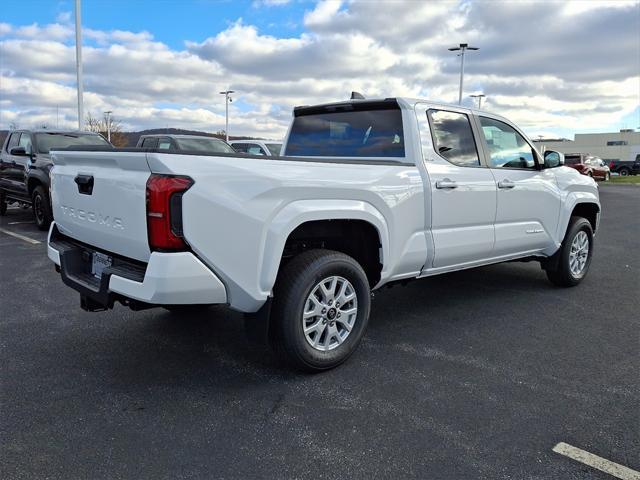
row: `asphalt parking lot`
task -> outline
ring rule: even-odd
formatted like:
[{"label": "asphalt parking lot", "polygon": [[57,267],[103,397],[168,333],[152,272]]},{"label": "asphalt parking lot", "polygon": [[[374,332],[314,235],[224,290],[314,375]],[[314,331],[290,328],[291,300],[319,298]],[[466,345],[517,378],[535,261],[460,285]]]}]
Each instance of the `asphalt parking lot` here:
[{"label": "asphalt parking lot", "polygon": [[252,347],[245,341],[241,314],[213,307],[204,316],[180,318],[158,309],[135,313],[120,306],[109,312],[88,314],[80,310],[78,294],[64,286],[45,254],[45,235],[30,222],[30,212],[12,209],[0,221],[0,395],[1,479],[236,478],[603,479],[616,478],[551,451],[561,441],[638,471],[640,467],[640,187],[607,185],[600,188],[604,212],[589,276],[578,288],[554,288],[536,263],[511,263],[437,277],[378,292],[374,298],[369,331],[359,351],[341,368],[319,375],[302,375],[282,369],[266,350]]}]

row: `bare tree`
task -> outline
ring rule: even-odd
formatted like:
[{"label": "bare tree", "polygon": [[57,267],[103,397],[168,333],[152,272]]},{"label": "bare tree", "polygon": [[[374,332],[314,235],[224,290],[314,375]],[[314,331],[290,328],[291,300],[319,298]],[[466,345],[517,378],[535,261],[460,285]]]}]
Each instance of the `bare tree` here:
[{"label": "bare tree", "polygon": [[[122,131],[122,124],[111,116],[109,122],[111,138],[111,142],[114,146],[119,147],[127,146],[128,143],[126,135]],[[94,116],[89,112],[86,118],[86,126],[89,131],[101,134],[106,140],[107,136],[107,119],[105,118],[100,119]]]}]

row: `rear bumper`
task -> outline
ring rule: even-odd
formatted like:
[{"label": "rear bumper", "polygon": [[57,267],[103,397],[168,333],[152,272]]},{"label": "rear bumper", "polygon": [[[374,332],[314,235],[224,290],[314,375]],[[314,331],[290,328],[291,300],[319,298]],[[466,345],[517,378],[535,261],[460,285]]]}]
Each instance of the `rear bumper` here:
[{"label": "rear bumper", "polygon": [[63,282],[72,288],[80,292],[83,303],[93,305],[92,311],[111,308],[116,300],[126,304],[167,305],[192,304],[227,304],[227,295],[225,287],[218,277],[191,252],[181,252],[171,253],[153,252],[147,264],[116,256],[113,257],[113,265],[105,269],[100,279],[91,275],[89,263],[92,251],[96,250],[89,246],[60,235],[52,222],[48,240],[48,256],[59,267]]}]

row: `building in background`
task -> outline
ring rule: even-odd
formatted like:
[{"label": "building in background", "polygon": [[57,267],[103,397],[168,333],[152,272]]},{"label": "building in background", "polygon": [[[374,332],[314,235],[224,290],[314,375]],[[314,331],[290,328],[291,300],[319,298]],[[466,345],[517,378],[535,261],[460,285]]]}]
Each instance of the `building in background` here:
[{"label": "building in background", "polygon": [[630,161],[635,160],[636,155],[640,154],[640,132],[636,132],[631,129],[624,129],[619,132],[605,133],[575,134],[573,141],[568,139],[544,139],[534,140],[540,151],[549,150],[555,150],[564,153],[582,153],[600,157],[608,163],[611,161]]}]

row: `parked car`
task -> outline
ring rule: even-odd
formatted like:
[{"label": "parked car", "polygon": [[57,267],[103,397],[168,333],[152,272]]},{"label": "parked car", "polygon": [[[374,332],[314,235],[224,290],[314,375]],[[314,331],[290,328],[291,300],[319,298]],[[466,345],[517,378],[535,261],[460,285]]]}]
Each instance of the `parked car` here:
[{"label": "parked car", "polygon": [[573,153],[569,154],[565,154],[565,165],[575,169],[582,174],[597,179],[608,181],[610,180],[610,169],[601,158],[587,154],[577,153]]},{"label": "parked car", "polygon": [[262,140],[252,140],[238,140],[230,141],[230,143],[237,152],[256,155],[279,156],[282,148],[282,143]]},{"label": "parked car", "polygon": [[52,165],[50,158],[50,150],[75,146],[112,147],[101,135],[95,133],[79,131],[57,131],[44,130],[18,130],[10,132],[5,141],[0,154],[0,215],[6,215],[7,205],[16,203],[25,206],[32,206],[36,223],[39,229],[46,230],[53,219],[49,194],[50,185],[49,172]]},{"label": "parked car", "polygon": [[617,173],[622,176],[635,175],[640,174],[640,154],[636,154],[635,159],[629,160],[630,161],[611,160],[609,166],[611,172]]},{"label": "parked car", "polygon": [[223,140],[214,137],[190,135],[164,134],[141,135],[135,147],[156,149],[159,151],[185,151],[209,153],[237,153],[234,149]]},{"label": "parked car", "polygon": [[539,261],[552,284],[566,287],[578,285],[589,271],[600,214],[598,188],[594,181],[563,165],[562,154],[550,150],[541,155],[518,127],[499,115],[402,97],[380,100],[359,100],[296,108],[281,156],[267,162],[254,155],[187,155],[159,150],[142,152],[54,152],[53,180],[55,222],[49,233],[48,254],[60,272],[64,283],[80,292],[81,306],[88,311],[108,310],[117,301],[134,309],[162,306],[172,311],[219,303],[245,313],[248,334],[267,340],[291,366],[317,372],[337,366],[354,352],[366,330],[371,304],[371,291],[388,284],[512,260]]}]

